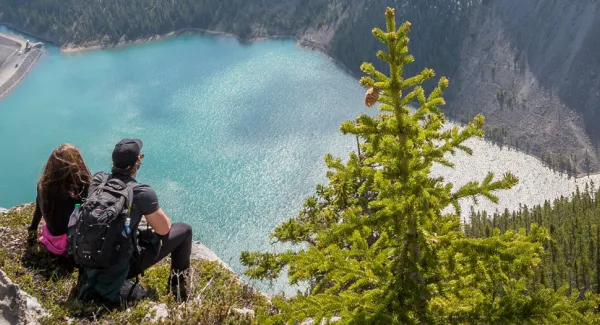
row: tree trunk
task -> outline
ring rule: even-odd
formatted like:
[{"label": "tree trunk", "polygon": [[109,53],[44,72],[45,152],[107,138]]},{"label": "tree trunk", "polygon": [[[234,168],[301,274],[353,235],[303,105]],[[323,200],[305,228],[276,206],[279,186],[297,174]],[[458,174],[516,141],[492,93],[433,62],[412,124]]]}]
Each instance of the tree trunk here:
[{"label": "tree trunk", "polygon": [[551,247],[552,262],[551,265],[551,272],[552,280],[554,291],[557,291],[557,286],[555,270],[556,260],[556,250],[554,246],[554,242],[552,239],[550,243]]},{"label": "tree trunk", "polygon": [[596,294],[600,294],[600,258],[599,260],[600,254],[600,226],[597,226],[596,247],[596,262],[595,260],[596,266]]}]

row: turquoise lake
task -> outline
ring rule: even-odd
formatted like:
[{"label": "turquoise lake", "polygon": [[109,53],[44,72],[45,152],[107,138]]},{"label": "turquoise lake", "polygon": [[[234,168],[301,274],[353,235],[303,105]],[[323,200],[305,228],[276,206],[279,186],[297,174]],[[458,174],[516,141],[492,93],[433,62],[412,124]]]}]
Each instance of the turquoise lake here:
[{"label": "turquoise lake", "polygon": [[359,83],[322,54],[298,48],[293,41],[265,41],[245,46],[230,38],[198,36],[184,36],[161,41],[122,48],[69,55],[61,54],[56,47],[50,46],[32,71],[17,88],[0,102],[0,207],[7,207],[34,201],[37,180],[51,151],[61,143],[72,143],[80,149],[92,172],[111,170],[111,150],[122,137],[137,137],[144,141],[145,158],[137,179],[154,187],[164,210],[175,221],[184,221],[193,225],[195,239],[201,240],[237,272],[243,272],[238,256],[242,250],[272,250],[268,235],[277,224],[295,215],[300,209],[305,198],[313,193],[315,185],[326,181],[323,157],[326,153],[343,156],[356,147],[355,139],[339,132],[340,123],[365,111],[362,101],[364,91]]}]

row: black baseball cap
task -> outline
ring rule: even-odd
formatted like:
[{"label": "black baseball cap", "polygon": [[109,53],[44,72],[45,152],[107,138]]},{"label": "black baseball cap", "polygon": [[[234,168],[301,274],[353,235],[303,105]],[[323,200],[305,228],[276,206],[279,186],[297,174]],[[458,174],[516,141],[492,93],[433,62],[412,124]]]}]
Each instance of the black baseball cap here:
[{"label": "black baseball cap", "polygon": [[117,143],[112,154],[112,160],[115,167],[124,169],[135,164],[141,151],[143,144],[141,140],[137,139],[130,139],[126,138]]}]

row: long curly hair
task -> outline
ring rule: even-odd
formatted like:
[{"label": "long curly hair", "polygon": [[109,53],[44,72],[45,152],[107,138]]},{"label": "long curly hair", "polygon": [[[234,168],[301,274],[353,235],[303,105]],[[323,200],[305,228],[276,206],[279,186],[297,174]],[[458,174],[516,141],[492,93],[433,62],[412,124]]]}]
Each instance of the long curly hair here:
[{"label": "long curly hair", "polygon": [[39,180],[37,188],[41,203],[41,210],[43,215],[51,215],[54,211],[54,207],[59,198],[67,196],[74,198],[82,198],[87,196],[87,190],[92,180],[92,176],[79,151],[76,147],[70,144],[63,144],[53,151],[45,165],[42,175]]}]

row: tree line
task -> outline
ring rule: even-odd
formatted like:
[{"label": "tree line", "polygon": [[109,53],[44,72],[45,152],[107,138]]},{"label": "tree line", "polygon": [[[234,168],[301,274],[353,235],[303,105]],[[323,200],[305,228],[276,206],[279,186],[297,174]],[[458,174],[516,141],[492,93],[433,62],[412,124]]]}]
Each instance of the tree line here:
[{"label": "tree line", "polygon": [[526,232],[530,231],[533,224],[539,225],[547,229],[549,236],[544,243],[541,266],[535,273],[531,286],[540,285],[550,287],[556,290],[566,286],[568,294],[576,294],[583,297],[587,291],[600,295],[600,192],[592,182],[582,190],[578,189],[571,197],[563,197],[531,207],[524,205],[517,211],[506,210],[502,213],[489,215],[485,212],[472,212],[470,222],[464,226],[466,234],[473,238],[486,238],[492,236],[496,230],[502,233],[512,230],[517,231],[522,228]]},{"label": "tree line", "polygon": [[0,5],[0,22],[8,23],[26,31],[47,36],[61,45],[69,43],[77,44],[88,41],[102,40],[112,42],[142,38],[187,28],[213,29],[237,34],[242,39],[252,37],[253,25],[274,33],[292,33],[296,30],[331,19],[328,15],[339,5],[343,6],[343,1],[316,0],[296,2],[269,0],[246,1],[240,0],[204,0],[200,1],[190,0],[167,1],[159,0],[132,0],[128,1],[110,0],[1,0]]},{"label": "tree line", "polygon": [[508,146],[516,148],[528,154],[533,154],[539,157],[544,166],[558,173],[573,177],[581,176],[585,174],[589,175],[592,171],[591,162],[592,157],[587,150],[581,159],[575,153],[567,154],[551,154],[544,150],[538,152],[530,146],[528,142],[519,141],[519,139],[510,138],[508,132],[504,127],[492,126],[487,125],[484,129],[485,131],[485,138],[501,148]]},{"label": "tree line", "polygon": [[[376,22],[381,22],[380,14],[387,6],[395,8],[400,18],[415,23],[413,32],[415,54],[419,59],[413,67],[408,67],[410,73],[416,73],[425,67],[433,68],[448,76],[452,77],[460,51],[460,45],[470,11],[480,3],[476,0],[461,1],[431,0],[412,1],[390,0],[357,1],[347,0],[292,0],[288,1],[270,0],[180,0],[174,1],[152,0],[0,0],[0,22],[55,42],[60,45],[71,44],[77,45],[92,41],[101,41],[107,44],[148,37],[188,28],[213,30],[236,34],[243,40],[255,37],[283,36],[298,37],[319,29],[336,28],[331,44],[326,44],[326,49],[333,57],[356,73],[361,72],[358,68],[362,62],[373,61],[376,51],[382,49],[381,44],[373,40],[370,31]],[[377,63],[377,68],[386,68]]]}]

